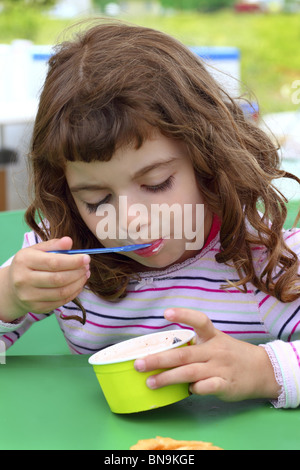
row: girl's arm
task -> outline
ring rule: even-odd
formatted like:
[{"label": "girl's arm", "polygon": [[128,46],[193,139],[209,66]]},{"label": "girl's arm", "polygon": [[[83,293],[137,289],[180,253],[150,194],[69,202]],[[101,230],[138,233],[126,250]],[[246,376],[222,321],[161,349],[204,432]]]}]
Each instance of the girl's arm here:
[{"label": "girl's arm", "polygon": [[0,321],[8,324],[13,323],[18,323],[22,316],[23,316],[28,312],[22,312],[15,304],[14,306],[13,296],[11,293],[9,278],[10,278],[10,266],[0,269],[0,296],[1,300],[0,309]]},{"label": "girl's arm", "polygon": [[89,276],[89,256],[83,255],[65,255],[48,253],[48,251],[70,249],[73,241],[67,236],[59,240],[52,240],[24,248],[15,255],[10,265],[3,267],[0,271],[0,321],[7,323],[12,323],[17,321],[29,312],[40,314],[48,313],[64,304],[69,302],[78,296],[85,284]]}]

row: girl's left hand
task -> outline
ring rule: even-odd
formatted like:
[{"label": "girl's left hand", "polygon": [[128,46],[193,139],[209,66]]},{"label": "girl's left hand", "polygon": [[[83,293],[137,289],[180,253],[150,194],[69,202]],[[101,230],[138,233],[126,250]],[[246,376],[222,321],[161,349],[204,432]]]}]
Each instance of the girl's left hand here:
[{"label": "girl's left hand", "polygon": [[264,348],[240,341],[216,329],[213,324],[206,315],[201,312],[180,308],[165,311],[165,318],[172,322],[185,324],[193,327],[197,335],[197,344],[190,346],[179,348],[148,356],[135,361],[135,368],[140,372],[146,372],[159,369],[169,369],[161,373],[147,378],[148,388],[155,389],[168,385],[178,383],[190,383],[190,391],[195,394],[202,395],[214,395],[225,401],[237,401],[256,398],[277,399],[280,394],[280,388],[276,380],[272,364]]}]

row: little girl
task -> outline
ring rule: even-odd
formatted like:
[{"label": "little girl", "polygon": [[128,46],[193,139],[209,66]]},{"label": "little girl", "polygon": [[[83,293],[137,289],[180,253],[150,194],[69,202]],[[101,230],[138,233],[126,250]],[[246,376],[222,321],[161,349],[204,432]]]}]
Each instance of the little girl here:
[{"label": "little girl", "polygon": [[[177,328],[195,329],[198,339],[196,345],[136,360],[135,367],[139,372],[165,368],[169,370],[148,379],[150,389],[178,382],[188,382],[192,393],[201,395],[212,394],[229,401],[257,398],[270,399],[276,407],[294,408],[300,405],[300,291],[299,274],[300,230],[282,231],[287,213],[285,200],[272,183],[282,177],[300,179],[281,170],[277,149],[264,133],[245,119],[239,107],[210,75],[199,58],[176,40],[158,31],[116,22],[95,25],[71,41],[61,44],[51,58],[35,124],[30,155],[32,174],[33,202],[25,214],[32,231],[26,234],[23,248],[0,269],[0,336],[8,348],[33,324],[51,314],[55,314],[71,350],[74,354],[91,354],[111,344],[143,334]],[[182,209],[182,223],[190,222],[194,236],[201,232],[203,241],[198,247],[184,231],[181,237],[175,236],[175,217],[172,211],[168,225],[152,220],[152,207],[163,204],[168,208]],[[126,246],[134,243],[150,243],[149,247],[140,251],[87,256],[50,253],[55,250]],[[104,214],[114,208],[116,233],[112,237],[112,221]],[[138,217],[133,217],[136,203],[147,209]],[[161,229],[153,239],[149,229],[154,223]],[[183,211],[190,207],[189,216]]]}]

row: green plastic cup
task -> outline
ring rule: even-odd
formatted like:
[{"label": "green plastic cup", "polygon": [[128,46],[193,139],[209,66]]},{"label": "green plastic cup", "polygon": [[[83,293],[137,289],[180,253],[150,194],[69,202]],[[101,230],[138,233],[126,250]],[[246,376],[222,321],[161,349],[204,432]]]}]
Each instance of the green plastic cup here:
[{"label": "green plastic cup", "polygon": [[119,414],[124,414],[135,413],[158,408],[177,402],[189,396],[189,384],[176,384],[167,386],[156,390],[152,390],[147,387],[146,382],[148,377],[164,370],[159,370],[148,372],[137,372],[134,368],[134,363],[136,359],[152,354],[165,351],[176,348],[193,344],[195,336],[195,332],[184,329],[161,332],[143,336],[119,343],[100,351],[89,358],[89,362],[93,367],[97,378],[107,402],[112,412]]}]

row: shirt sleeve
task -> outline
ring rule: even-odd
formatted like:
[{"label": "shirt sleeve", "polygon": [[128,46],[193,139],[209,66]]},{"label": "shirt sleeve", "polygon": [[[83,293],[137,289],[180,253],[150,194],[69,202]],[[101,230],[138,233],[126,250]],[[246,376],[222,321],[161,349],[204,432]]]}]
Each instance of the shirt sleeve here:
[{"label": "shirt sleeve", "polygon": [[[6,349],[9,349],[32,325],[32,324],[42,320],[52,314],[41,314],[37,315],[31,312],[29,312],[24,316],[11,323],[7,323],[0,321],[0,338],[2,342],[4,342]],[[29,232],[24,235],[24,239],[23,243],[22,248],[26,248],[32,246],[41,241],[34,232]],[[0,268],[1,269],[8,266],[12,263],[14,256],[13,256],[3,264]],[[0,308],[1,310],[1,303]]]},{"label": "shirt sleeve", "polygon": [[261,346],[264,347],[269,357],[274,369],[276,379],[281,389],[281,393],[278,399],[279,400],[271,401],[275,408],[298,408],[300,404],[300,341],[286,343],[286,342],[278,340]]},{"label": "shirt sleeve", "polygon": [[[274,369],[276,379],[281,388],[281,394],[278,400],[272,402],[276,408],[297,408],[300,404],[300,297],[293,302],[289,303],[284,303],[269,295],[259,292],[257,295],[259,308],[262,320],[274,341],[260,346],[264,347],[269,357]],[[285,232],[284,237],[288,246],[297,254],[299,261],[299,268],[298,273],[300,274],[300,229],[294,229],[289,231]]]}]

